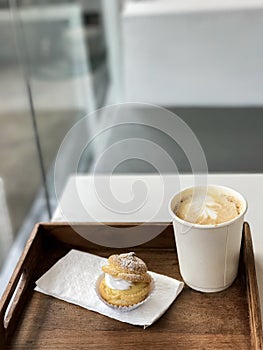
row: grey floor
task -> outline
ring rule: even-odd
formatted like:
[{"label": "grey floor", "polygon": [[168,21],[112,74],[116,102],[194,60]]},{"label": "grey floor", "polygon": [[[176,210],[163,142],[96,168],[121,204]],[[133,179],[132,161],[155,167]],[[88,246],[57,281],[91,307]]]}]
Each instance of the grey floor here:
[{"label": "grey floor", "polygon": [[192,128],[200,142],[205,153],[210,172],[263,172],[263,108],[197,108],[177,108],[172,110],[179,116]]},{"label": "grey floor", "polygon": [[[233,173],[241,172],[250,173],[263,172],[263,108],[172,108],[170,110],[178,115],[192,129],[199,141],[203,149],[210,172],[220,172]],[[191,168],[188,160],[184,152],[178,144],[168,136],[157,130],[147,126],[135,125],[121,125],[99,136],[96,142],[103,143],[107,139],[105,146],[105,150],[112,145],[117,145],[118,141],[124,140],[128,138],[136,138],[148,140],[158,145],[170,155],[177,167],[180,173],[190,172]],[[116,173],[147,172],[154,172],[156,171],[152,165],[144,161],[136,159],[130,159],[120,164],[115,170]],[[101,161],[97,171],[101,173],[108,173],[113,167],[113,163],[117,161],[118,155],[115,154],[114,157],[106,157]],[[119,154],[119,158],[125,157],[125,154],[136,154],[135,150],[137,146],[135,141],[129,148],[124,148],[122,144],[117,147],[115,152]],[[160,171],[165,173],[173,170],[160,160]],[[142,151],[138,149],[138,155]]]}]

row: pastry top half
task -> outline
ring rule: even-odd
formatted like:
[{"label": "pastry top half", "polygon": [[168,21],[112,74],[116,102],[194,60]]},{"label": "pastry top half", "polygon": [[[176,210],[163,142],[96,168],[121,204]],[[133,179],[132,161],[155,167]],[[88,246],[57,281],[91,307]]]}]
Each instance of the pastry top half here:
[{"label": "pastry top half", "polygon": [[117,279],[122,279],[133,282],[138,282],[151,283],[151,277],[147,271],[147,267],[143,260],[137,257],[134,252],[129,252],[131,253],[127,253],[116,255],[111,255],[108,260],[109,265],[102,266],[102,270],[106,273]]}]

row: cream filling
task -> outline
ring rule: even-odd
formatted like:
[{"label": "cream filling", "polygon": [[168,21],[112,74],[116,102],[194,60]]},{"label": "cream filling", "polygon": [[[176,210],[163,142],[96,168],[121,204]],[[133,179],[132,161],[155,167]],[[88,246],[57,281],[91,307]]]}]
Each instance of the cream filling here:
[{"label": "cream filling", "polygon": [[109,288],[117,290],[127,290],[131,287],[132,287],[133,284],[134,283],[123,279],[114,278],[110,275],[106,273],[105,276],[105,283]]}]

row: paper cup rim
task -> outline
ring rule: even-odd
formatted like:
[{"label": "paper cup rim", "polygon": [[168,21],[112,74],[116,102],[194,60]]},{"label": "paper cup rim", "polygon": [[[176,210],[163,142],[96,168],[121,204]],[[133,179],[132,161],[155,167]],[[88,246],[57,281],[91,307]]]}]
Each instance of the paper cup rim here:
[{"label": "paper cup rim", "polygon": [[97,277],[95,287],[96,293],[98,297],[104,304],[117,311],[126,312],[131,311],[137,308],[146,302],[151,296],[155,287],[155,285],[154,278],[151,276],[152,279],[150,285],[150,291],[148,295],[145,299],[138,303],[134,304],[130,306],[119,306],[108,303],[106,300],[104,300],[100,294],[99,287],[100,283],[104,277],[106,273],[102,273]]},{"label": "paper cup rim", "polygon": [[[248,206],[247,201],[243,195],[239,192],[230,187],[219,185],[213,184],[205,186],[195,186],[187,187],[180,191],[174,194],[171,198],[169,202],[169,206],[168,208],[173,220],[173,221],[177,221],[182,224],[189,227],[206,229],[217,228],[228,226],[238,220],[243,216],[244,216],[247,210]],[[218,188],[226,191],[232,192],[237,198],[237,199],[242,201],[244,206],[243,210],[241,211],[239,215],[230,220],[223,222],[219,224],[212,224],[206,225],[202,224],[198,224],[186,221],[178,217],[171,208],[172,201],[173,201],[175,197],[188,190],[190,190],[196,188]]]}]

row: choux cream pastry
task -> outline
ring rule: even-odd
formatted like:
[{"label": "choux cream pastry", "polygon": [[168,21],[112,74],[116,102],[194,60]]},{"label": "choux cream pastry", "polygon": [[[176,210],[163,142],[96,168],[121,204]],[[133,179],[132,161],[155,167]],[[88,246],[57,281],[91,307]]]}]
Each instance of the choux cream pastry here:
[{"label": "choux cream pastry", "polygon": [[99,288],[101,297],[108,303],[115,306],[131,306],[141,302],[149,295],[152,278],[147,271],[147,267],[143,260],[137,257],[134,252],[117,255],[111,255],[108,259],[109,264],[102,267],[105,275],[100,284]]}]

